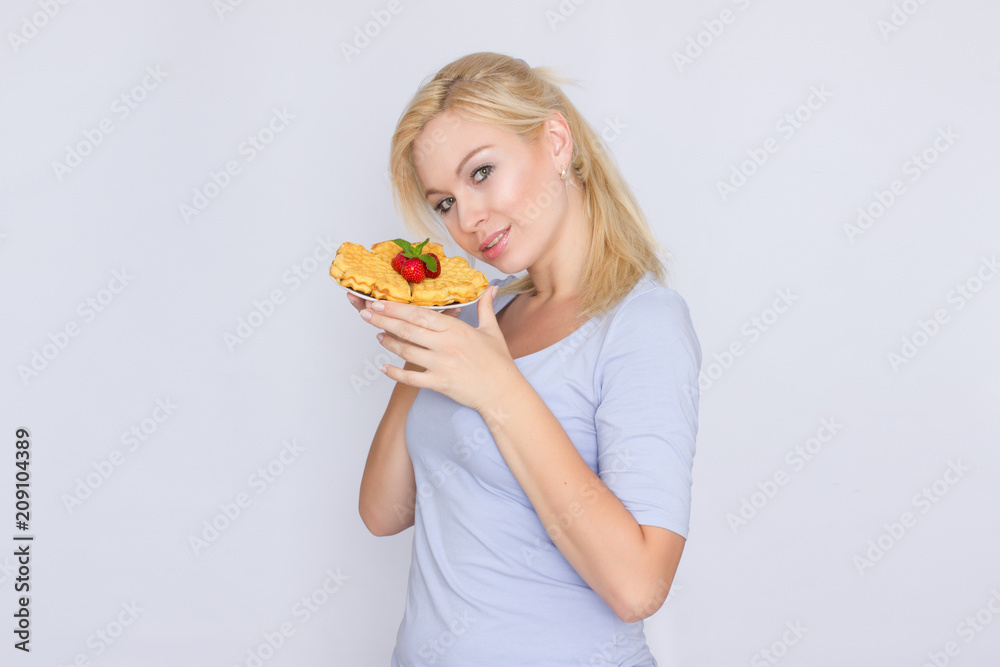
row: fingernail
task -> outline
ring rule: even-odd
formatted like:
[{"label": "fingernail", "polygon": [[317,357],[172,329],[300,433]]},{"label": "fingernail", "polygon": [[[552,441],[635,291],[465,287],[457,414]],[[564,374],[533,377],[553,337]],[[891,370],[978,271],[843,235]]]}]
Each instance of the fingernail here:
[{"label": "fingernail", "polygon": [[360,312],[361,317],[366,321],[370,321],[372,317],[372,313],[370,312],[366,309],[361,311]]},{"label": "fingernail", "polygon": [[373,301],[371,307],[372,309],[378,311],[384,310],[385,306],[381,301]]},{"label": "fingernail", "polygon": [[384,332],[379,332],[376,336],[377,340],[381,343],[385,335]]}]

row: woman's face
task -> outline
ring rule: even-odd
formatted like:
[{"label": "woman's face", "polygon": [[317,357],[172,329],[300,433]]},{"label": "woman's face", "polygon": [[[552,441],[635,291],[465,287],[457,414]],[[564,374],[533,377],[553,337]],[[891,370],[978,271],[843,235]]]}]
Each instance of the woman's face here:
[{"label": "woman's face", "polygon": [[[572,150],[571,139],[557,126],[554,133],[547,128],[539,140],[528,143],[517,135],[489,124],[464,119],[446,111],[428,122],[414,144],[414,161],[429,204],[439,214],[452,238],[466,252],[508,274],[514,274],[531,267],[550,249],[555,247],[565,222],[568,205],[565,182],[560,177],[562,166],[568,164]],[[499,239],[492,248],[486,248],[494,239]]]}]

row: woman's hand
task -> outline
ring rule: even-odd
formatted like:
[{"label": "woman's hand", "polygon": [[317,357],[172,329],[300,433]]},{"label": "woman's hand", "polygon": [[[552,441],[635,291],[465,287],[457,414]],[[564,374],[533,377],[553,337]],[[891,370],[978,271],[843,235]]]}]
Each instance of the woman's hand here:
[{"label": "woman's hand", "polygon": [[[355,294],[348,292],[347,295],[348,301],[360,312],[371,307],[372,301],[363,299]],[[442,312],[452,317],[457,317],[460,312],[461,308],[453,308]],[[411,363],[410,366],[418,372],[423,372],[423,368]]]},{"label": "woman's hand", "polygon": [[360,312],[361,310],[365,309],[367,301],[363,299],[355,294],[348,292],[346,296],[350,304],[354,307]]},{"label": "woman's hand", "polygon": [[[346,295],[351,305],[355,307],[359,312],[365,309],[372,302],[362,298],[353,293],[349,292]],[[440,312],[453,317],[457,317],[461,310],[461,308],[453,308]]]},{"label": "woman's hand", "polygon": [[[349,292],[347,294],[348,301],[360,312],[370,307],[373,302],[362,298],[353,293]],[[441,312],[443,312],[452,317],[457,317],[460,312],[461,308],[453,308]],[[423,372],[422,368],[418,367],[416,371]]]},{"label": "woman's hand", "polygon": [[493,304],[496,287],[489,287],[478,303],[479,326],[474,328],[452,316],[415,305],[384,301],[370,302],[360,309],[362,317],[386,333],[379,335],[381,346],[425,370],[421,372],[406,370],[387,364],[382,369],[388,377],[408,385],[432,389],[482,413],[490,408],[504,392],[522,377],[510,354],[494,313]]}]

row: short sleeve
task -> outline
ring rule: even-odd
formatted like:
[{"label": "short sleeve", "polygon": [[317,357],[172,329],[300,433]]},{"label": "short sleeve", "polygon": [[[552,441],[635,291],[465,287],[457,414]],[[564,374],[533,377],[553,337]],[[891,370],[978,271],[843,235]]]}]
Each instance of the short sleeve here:
[{"label": "short sleeve", "polygon": [[631,297],[614,316],[599,354],[596,391],[599,401],[595,416],[598,452],[598,474],[640,524],[662,527],[687,538],[690,517],[692,472],[698,421],[698,377],[701,365],[701,351],[686,302],[676,291],[660,286]]}]

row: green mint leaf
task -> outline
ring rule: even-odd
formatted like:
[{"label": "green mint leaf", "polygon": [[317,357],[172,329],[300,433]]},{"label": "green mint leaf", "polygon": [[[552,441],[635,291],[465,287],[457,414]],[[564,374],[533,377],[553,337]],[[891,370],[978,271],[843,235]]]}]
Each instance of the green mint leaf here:
[{"label": "green mint leaf", "polygon": [[427,254],[423,254],[418,257],[424,262],[424,263],[428,270],[432,273],[438,271],[438,264],[437,260],[433,255]]},{"label": "green mint leaf", "polygon": [[406,253],[406,257],[411,257],[416,256],[412,254],[414,249],[411,244],[407,241],[402,239],[394,239],[393,241],[401,248],[404,253]]},{"label": "green mint leaf", "polygon": [[427,239],[414,247],[414,252],[415,252],[414,256],[418,256],[421,255],[424,247],[429,241],[429,237]]}]

